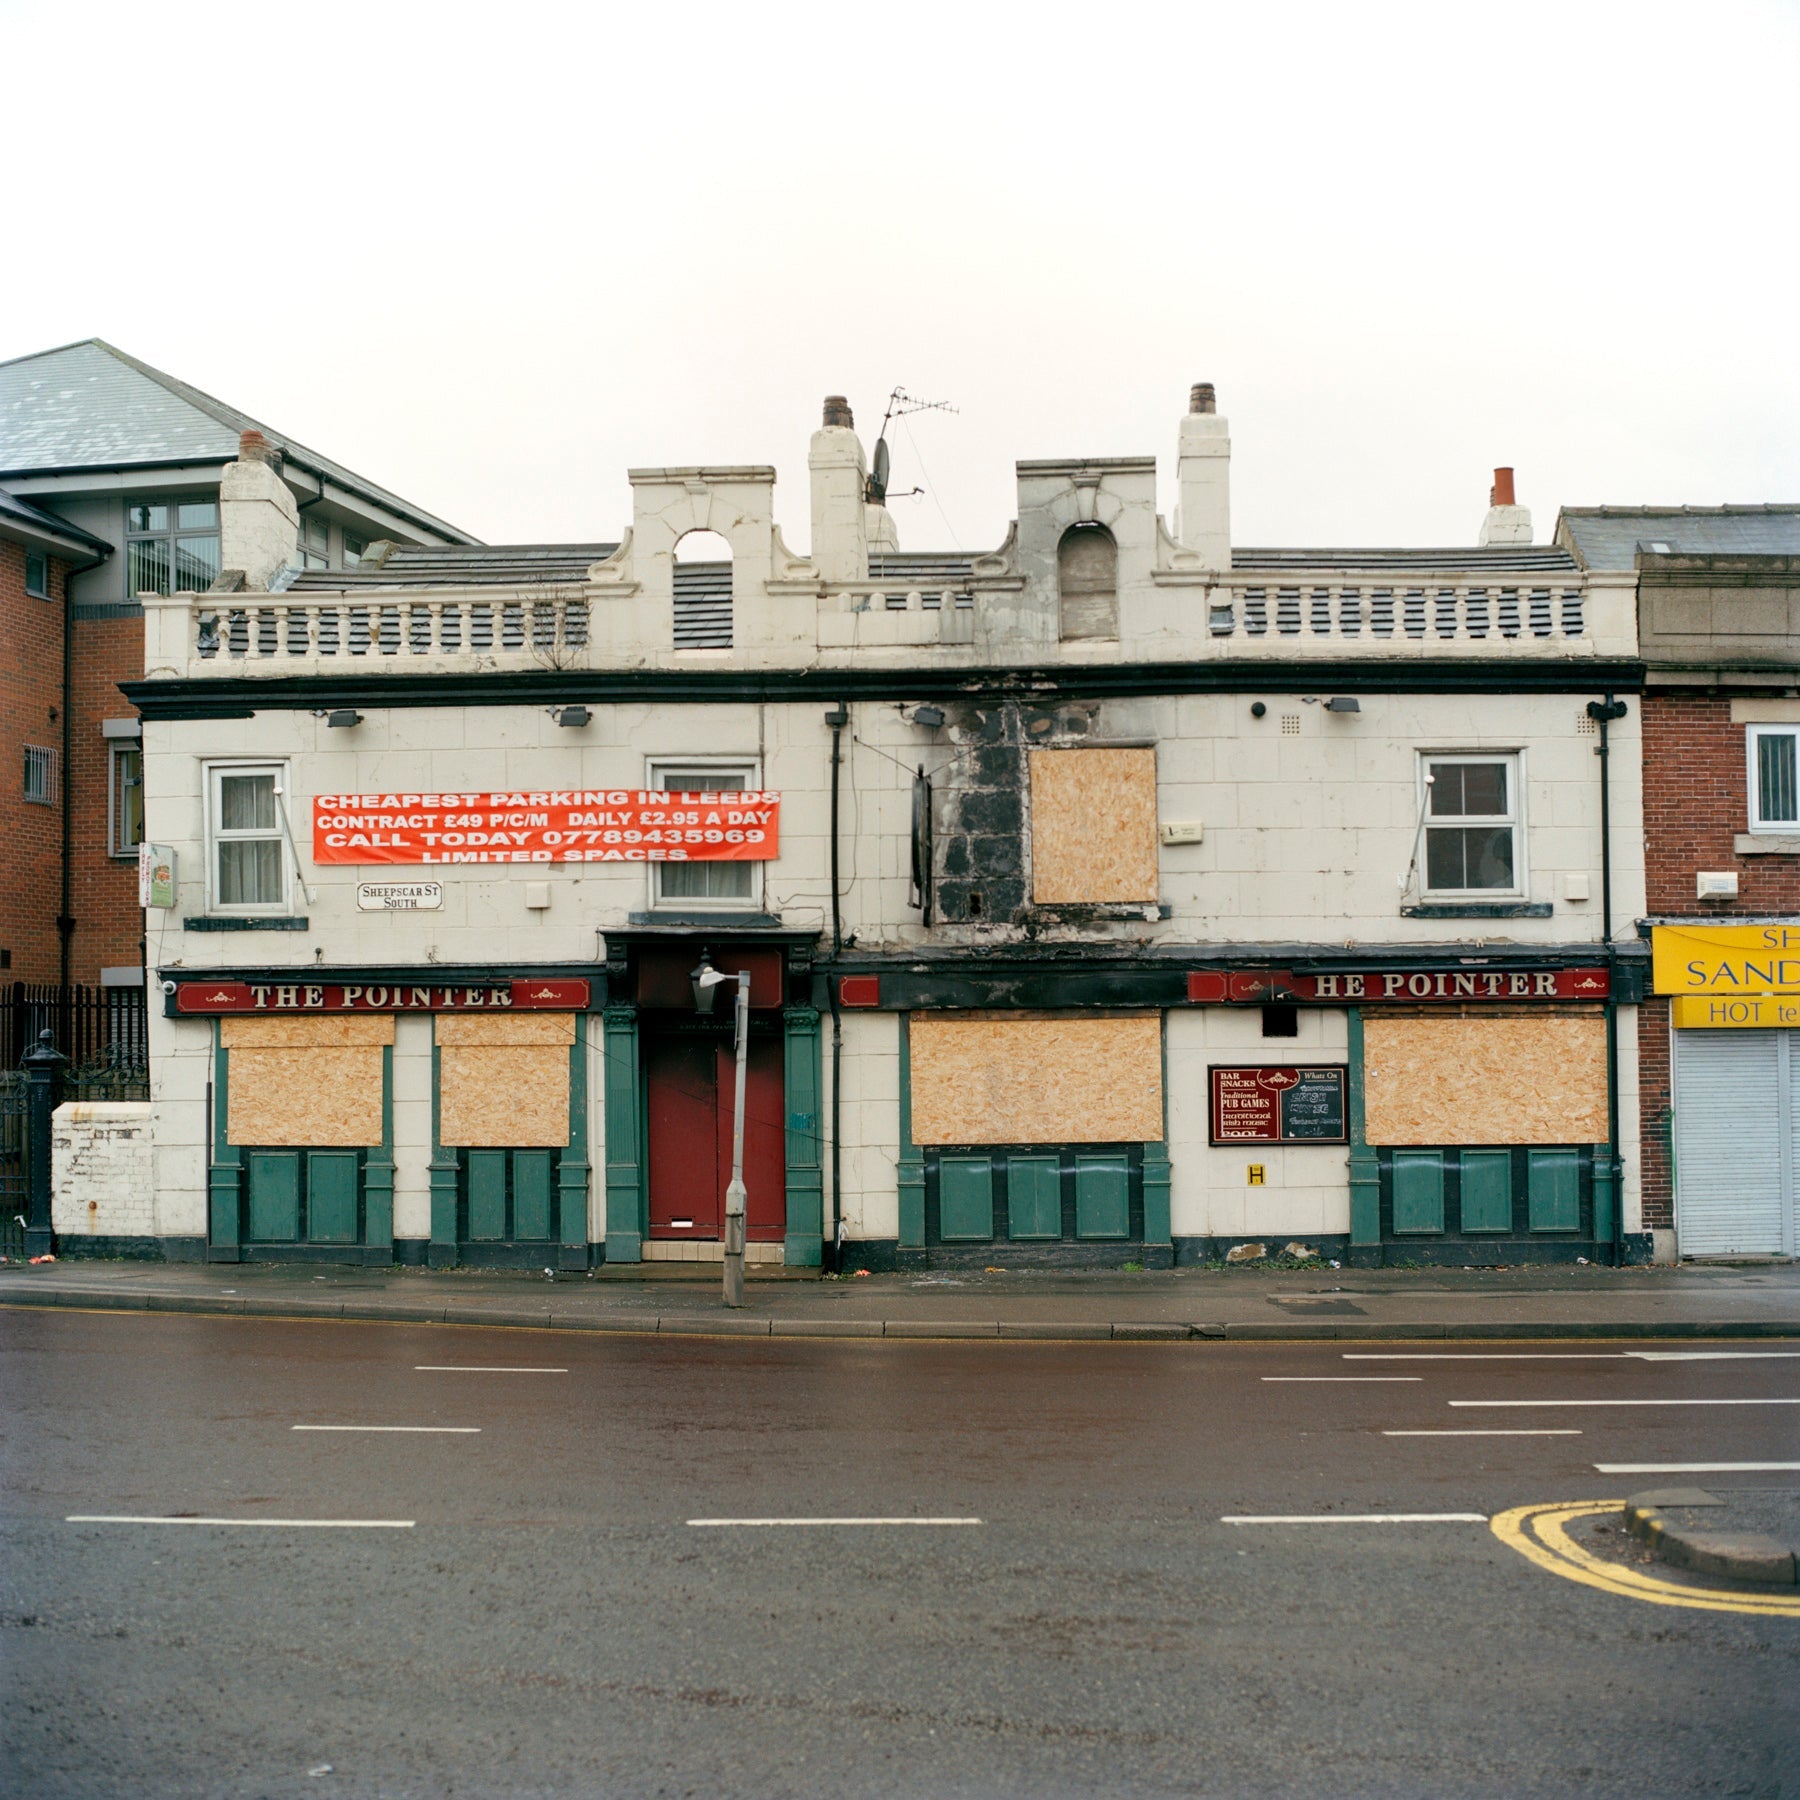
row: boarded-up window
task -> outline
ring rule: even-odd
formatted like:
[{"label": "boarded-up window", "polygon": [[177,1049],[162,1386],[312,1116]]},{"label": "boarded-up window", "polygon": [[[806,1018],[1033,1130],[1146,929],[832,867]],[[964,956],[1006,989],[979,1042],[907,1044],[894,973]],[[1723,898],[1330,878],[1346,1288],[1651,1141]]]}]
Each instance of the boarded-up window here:
[{"label": "boarded-up window", "polygon": [[1149,749],[1033,750],[1030,755],[1032,886],[1034,903],[1149,903],[1158,900],[1157,803],[1155,753]]},{"label": "boarded-up window", "polygon": [[909,1028],[912,1139],[917,1145],[1160,1142],[1164,1135],[1160,1015],[1078,1017],[974,1014],[954,1017],[914,1015]]},{"label": "boarded-up window", "polygon": [[1365,1126],[1370,1144],[1430,1146],[1603,1143],[1609,1135],[1604,1018],[1597,1013],[1378,1016],[1365,1018]]},{"label": "boarded-up window", "polygon": [[438,1050],[439,1142],[452,1147],[517,1148],[560,1146],[569,1143],[570,1049],[575,1037],[575,1016],[564,1012],[497,1015],[438,1015],[435,1021]]},{"label": "boarded-up window", "polygon": [[227,1142],[241,1146],[338,1148],[375,1147],[383,1141],[383,1047],[394,1043],[393,1015],[326,1017],[229,1017],[220,1021],[220,1039],[227,1052]]},{"label": "boarded-up window", "polygon": [[1058,550],[1058,578],[1061,638],[1066,639],[1116,639],[1118,635],[1117,548],[1111,533],[1101,524],[1082,524],[1071,527],[1061,539]]}]

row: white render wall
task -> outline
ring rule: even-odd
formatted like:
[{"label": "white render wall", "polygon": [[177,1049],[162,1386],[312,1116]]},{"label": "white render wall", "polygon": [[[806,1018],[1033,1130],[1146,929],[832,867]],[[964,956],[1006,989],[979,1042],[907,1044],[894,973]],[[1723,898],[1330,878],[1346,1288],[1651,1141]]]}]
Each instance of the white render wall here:
[{"label": "white render wall", "polygon": [[158,1237],[158,1200],[154,1183],[154,1107],[146,1101],[100,1103],[68,1102],[56,1107],[52,1121],[52,1226],[62,1241],[99,1237]]},{"label": "white render wall", "polygon": [[[182,966],[599,961],[599,936],[650,905],[647,864],[312,865],[309,853],[312,796],[340,792],[417,792],[642,787],[649,757],[743,755],[759,764],[761,785],[783,794],[780,858],[764,867],[764,906],[789,925],[822,930],[829,917],[829,737],[822,703],[700,706],[595,706],[590,726],[565,730],[538,707],[367,709],[361,726],[334,730],[307,712],[261,712],[248,720],[145,723],[147,834],[179,852],[180,907],[151,919],[151,963]],[[1084,928],[1084,937],[1181,944],[1294,942],[1334,945],[1597,942],[1600,935],[1599,767],[1593,735],[1579,733],[1583,695],[1361,695],[1362,712],[1337,715],[1277,691],[1106,701],[1086,742],[1155,742],[1162,821],[1202,823],[1202,843],[1161,848],[1161,892],[1172,918]],[[1418,752],[1514,751],[1522,753],[1526,898],[1553,905],[1549,919],[1421,920],[1401,916],[1402,886],[1418,828]],[[858,703],[845,737],[840,846],[845,929],[865,948],[925,939],[908,893],[911,770],[939,773],[962,750],[955,725],[932,734],[909,724],[894,704]],[[203,764],[206,759],[288,759],[290,804],[310,900],[295,889],[295,911],[310,919],[308,932],[182,933],[180,919],[204,912]],[[1644,911],[1636,707],[1613,731],[1614,929]],[[442,911],[358,913],[358,881],[425,877],[444,883]],[[526,881],[549,883],[549,909],[526,909]]]},{"label": "white render wall", "polygon": [[[1266,1039],[1261,1034],[1261,1009],[1213,1007],[1168,1012],[1165,1027],[1168,1132],[1171,1167],[1171,1233],[1175,1237],[1298,1239],[1315,1244],[1318,1236],[1349,1231],[1348,1145],[1242,1145],[1214,1147],[1209,1144],[1209,1065],[1276,1066],[1346,1063],[1348,1051],[1347,1013],[1336,1009],[1299,1008],[1297,1039]],[[1252,1163],[1264,1166],[1265,1186],[1250,1187],[1247,1170]]]},{"label": "white render wall", "polygon": [[[900,1014],[849,1011],[843,1015],[841,1142],[842,1207],[847,1239],[897,1238],[899,1226],[897,1180],[900,1121]],[[823,1104],[829,1119],[831,1104],[831,1022],[828,1014],[822,1020]],[[825,1146],[826,1233],[830,1233],[830,1148]]]}]

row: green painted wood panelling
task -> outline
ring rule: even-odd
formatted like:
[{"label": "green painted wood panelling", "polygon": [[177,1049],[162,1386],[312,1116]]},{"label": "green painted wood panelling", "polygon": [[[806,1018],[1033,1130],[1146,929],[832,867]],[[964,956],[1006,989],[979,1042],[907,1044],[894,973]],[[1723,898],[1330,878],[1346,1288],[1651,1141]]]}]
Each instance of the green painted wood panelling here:
[{"label": "green painted wood panelling", "polygon": [[925,1162],[912,1138],[910,1104],[910,1014],[902,1014],[900,1021],[899,1111],[899,1139],[896,1175],[898,1208],[898,1246],[902,1249],[921,1248],[925,1242]]},{"label": "green painted wood panelling", "polygon": [[1460,1157],[1460,1227],[1462,1232],[1511,1232],[1513,1217],[1513,1156],[1510,1150],[1502,1149],[1462,1150]]},{"label": "green painted wood panelling", "polygon": [[575,1016],[575,1035],[570,1054],[570,1123],[568,1143],[557,1160],[555,1177],[557,1230],[545,1234],[558,1240],[557,1266],[564,1269],[585,1269],[589,1262],[589,1190],[591,1171],[588,1124],[587,1071],[589,1048],[589,1015],[582,1013]]},{"label": "green painted wood panelling", "polygon": [[213,1050],[212,1129],[208,1171],[209,1261],[236,1262],[242,1255],[243,1166],[240,1148],[229,1143],[227,1133],[229,1084],[228,1053],[220,1041],[219,1021],[212,1021]]},{"label": "green painted wood panelling", "polygon": [[990,1240],[994,1230],[992,1159],[986,1155],[940,1156],[938,1167],[939,1213],[939,1236],[946,1243]]},{"label": "green painted wood panelling", "polygon": [[609,1263],[640,1263],[647,1220],[643,1159],[643,1125],[637,1008],[631,1004],[607,1005],[603,1015],[603,1095],[606,1164],[605,1261]]},{"label": "green painted wood panelling", "polygon": [[1363,1021],[1360,1008],[1352,1007],[1347,1010],[1348,1047],[1347,1058],[1347,1125],[1349,1142],[1348,1175],[1350,1198],[1350,1237],[1352,1248],[1377,1247],[1381,1243],[1379,1157],[1367,1142],[1365,1120],[1365,1073]]},{"label": "green painted wood panelling", "polygon": [[1161,1142],[1144,1144],[1141,1170],[1142,1226],[1147,1268],[1172,1266],[1171,1203],[1172,1170],[1168,1152],[1168,1097],[1169,1091],[1167,1017],[1165,1013],[1160,1027],[1163,1082],[1163,1130]]},{"label": "green painted wood panelling", "polygon": [[1579,1153],[1572,1149],[1534,1149],[1527,1153],[1528,1228],[1533,1232],[1545,1231],[1576,1232],[1580,1223]]},{"label": "green painted wood panelling", "polygon": [[251,1150],[246,1158],[248,1191],[246,1236],[254,1242],[297,1242],[300,1237],[300,1168],[298,1152]]},{"label": "green painted wood panelling", "polygon": [[1593,1233],[1596,1243],[1603,1246],[1613,1244],[1616,1229],[1614,1213],[1615,1197],[1611,1151],[1607,1143],[1592,1146],[1592,1191]]},{"label": "green painted wood panelling", "polygon": [[306,1236],[309,1243],[351,1245],[359,1243],[359,1154],[352,1150],[317,1150],[305,1152],[306,1194]]},{"label": "green painted wood panelling", "polygon": [[1077,1155],[1074,1159],[1076,1237],[1081,1240],[1127,1238],[1130,1230],[1129,1171],[1125,1157]]},{"label": "green painted wood panelling", "polygon": [[822,1263],[824,1193],[821,1116],[823,1086],[819,1013],[812,1007],[786,1007],[783,1012],[784,1036],[785,1174],[785,1220],[784,1255],[787,1266],[818,1267]]},{"label": "green painted wood panelling", "polygon": [[393,1260],[393,1192],[394,1188],[393,1123],[393,1046],[382,1047],[382,1142],[363,1157],[361,1172],[364,1263],[389,1265]]},{"label": "green painted wood panelling", "polygon": [[1445,1188],[1443,1158],[1438,1150],[1396,1150],[1393,1154],[1393,1229],[1396,1234],[1442,1234],[1445,1226]]},{"label": "green painted wood panelling", "polygon": [[549,1241],[552,1237],[552,1193],[554,1153],[548,1150],[516,1150],[511,1153],[512,1197],[511,1237],[516,1241]]},{"label": "green painted wood panelling", "polygon": [[1062,1187],[1059,1156],[1011,1155],[1006,1162],[1009,1237],[1015,1241],[1060,1239],[1062,1228]]},{"label": "green painted wood panelling", "polygon": [[456,1151],[443,1145],[440,1139],[440,1052],[435,1042],[435,1020],[431,1089],[432,1157],[427,1169],[430,1198],[430,1236],[427,1254],[429,1266],[433,1268],[455,1267],[458,1263],[459,1161]]},{"label": "green painted wood panelling", "polygon": [[507,1165],[510,1152],[493,1149],[469,1149],[463,1152],[465,1161],[466,1221],[463,1239],[472,1243],[501,1242],[507,1238],[506,1213]]}]

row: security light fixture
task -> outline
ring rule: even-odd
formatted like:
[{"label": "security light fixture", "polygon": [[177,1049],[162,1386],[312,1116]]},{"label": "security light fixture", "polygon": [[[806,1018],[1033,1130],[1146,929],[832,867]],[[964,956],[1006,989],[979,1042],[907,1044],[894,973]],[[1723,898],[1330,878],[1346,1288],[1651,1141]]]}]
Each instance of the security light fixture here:
[{"label": "security light fixture", "polygon": [[1334,696],[1324,701],[1324,707],[1326,711],[1342,713],[1360,713],[1360,701],[1356,697],[1342,696]]},{"label": "security light fixture", "polygon": [[329,728],[353,728],[363,723],[363,714],[351,708],[331,709],[325,717]]},{"label": "security light fixture", "polygon": [[922,704],[914,707],[911,716],[911,723],[930,729],[937,729],[944,725],[946,716],[942,708],[929,704]]},{"label": "security light fixture", "polygon": [[579,728],[590,724],[592,714],[585,706],[574,705],[552,709],[552,714],[559,726],[569,728]]},{"label": "security light fixture", "polygon": [[720,971],[712,964],[709,951],[703,950],[700,962],[691,972],[690,978],[696,1012],[702,1016],[713,1016],[717,987],[726,982],[739,979],[737,975]]}]

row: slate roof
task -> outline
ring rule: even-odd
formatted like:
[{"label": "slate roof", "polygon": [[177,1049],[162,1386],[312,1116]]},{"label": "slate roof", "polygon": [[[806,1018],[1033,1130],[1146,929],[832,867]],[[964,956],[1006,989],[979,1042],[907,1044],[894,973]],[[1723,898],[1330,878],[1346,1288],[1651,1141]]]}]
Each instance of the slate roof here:
[{"label": "slate roof", "polygon": [[344,570],[300,572],[291,582],[288,591],[335,591],[353,587],[514,586],[533,583],[584,583],[590,566],[615,552],[617,543],[511,545],[396,546],[379,568],[367,564]]},{"label": "slate roof", "polygon": [[1585,568],[1632,570],[1638,550],[1658,546],[1677,555],[1800,555],[1800,504],[1563,508],[1557,530],[1558,540],[1569,544]]},{"label": "slate roof", "polygon": [[473,544],[478,540],[235,408],[95,338],[0,363],[0,476],[234,460],[241,431],[256,428],[302,468],[322,472],[332,483],[455,542]]},{"label": "slate roof", "polygon": [[1403,574],[1410,572],[1461,572],[1523,575],[1538,572],[1574,573],[1578,565],[1567,549],[1559,545],[1526,544],[1429,548],[1301,548],[1233,547],[1232,564],[1234,571],[1279,573],[1288,570],[1319,570]]},{"label": "slate roof", "polygon": [[49,539],[100,557],[111,553],[112,547],[107,542],[46,511],[0,487],[0,533],[9,528],[36,541]]}]

